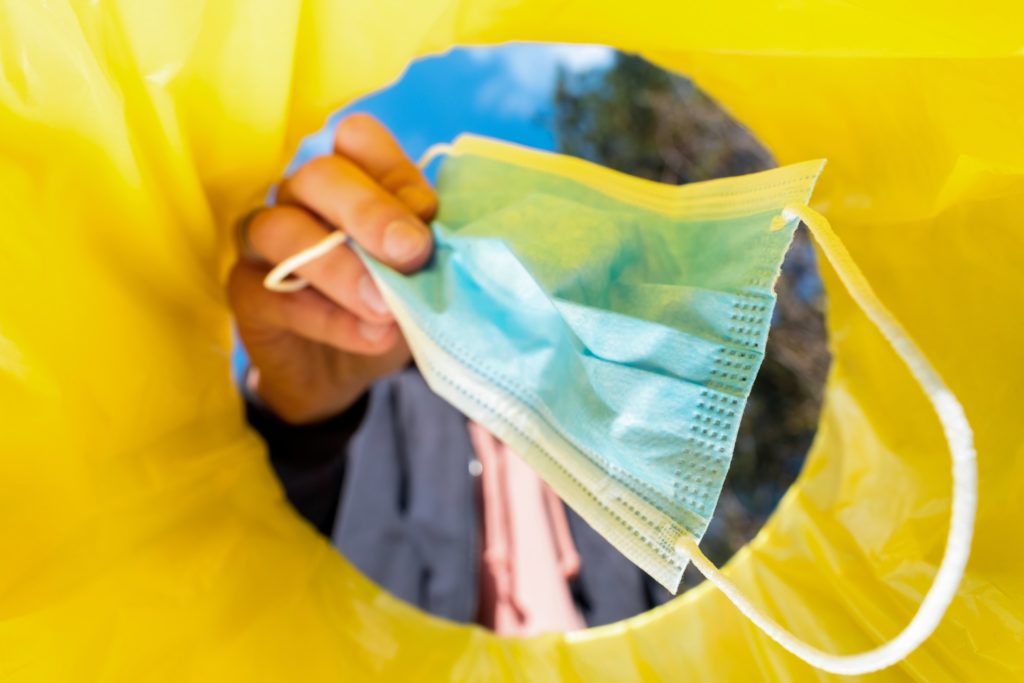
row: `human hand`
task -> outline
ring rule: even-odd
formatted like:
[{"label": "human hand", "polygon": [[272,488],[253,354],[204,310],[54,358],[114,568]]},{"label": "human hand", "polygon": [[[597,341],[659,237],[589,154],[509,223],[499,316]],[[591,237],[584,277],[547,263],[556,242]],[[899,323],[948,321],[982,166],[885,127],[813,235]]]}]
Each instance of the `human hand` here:
[{"label": "human hand", "polygon": [[280,185],[275,206],[264,208],[251,215],[242,227],[245,246],[229,277],[228,294],[240,336],[250,357],[249,389],[283,420],[295,424],[313,422],[345,410],[378,378],[408,363],[409,353],[392,316],[363,264],[349,245],[342,245],[295,271],[311,285],[295,293],[277,293],[263,287],[263,279],[275,264],[321,241],[333,229],[342,230],[372,256],[407,274],[425,265],[433,245],[426,223],[437,210],[436,195],[413,162],[406,156],[390,133],[373,117],[356,114],[341,121],[335,130],[333,154],[310,160]]}]

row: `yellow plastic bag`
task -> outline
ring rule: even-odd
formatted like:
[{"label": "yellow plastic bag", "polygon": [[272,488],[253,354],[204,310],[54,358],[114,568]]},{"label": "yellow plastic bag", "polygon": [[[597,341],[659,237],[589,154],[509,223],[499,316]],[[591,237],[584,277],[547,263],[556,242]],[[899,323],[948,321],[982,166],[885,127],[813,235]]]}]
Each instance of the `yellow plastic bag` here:
[{"label": "yellow plastic bag", "polygon": [[[1016,541],[1024,460],[1018,413],[1024,366],[1013,354],[1023,347],[1024,73],[1020,34],[1024,10],[1017,2],[893,6],[889,3],[564,3],[438,0],[74,2],[9,0],[0,4],[0,560],[0,680],[316,680],[325,679],[812,680],[825,678],[762,637],[709,585],[645,616],[578,634],[512,641],[424,616],[383,594],[355,572],[287,506],[256,437],[246,429],[229,371],[229,320],[221,283],[233,248],[229,226],[275,179],[300,136],[317,128],[329,111],[395,78],[411,58],[451,46],[517,39],[601,42],[637,51],[692,77],[760,136],[781,162],[829,157],[816,198],[877,292],[961,399],[977,434],[980,490],[974,552],[959,596],[936,634],[899,666],[870,677],[879,680],[1018,680],[1024,677],[1024,552]],[[913,612],[932,577],[947,530],[949,485],[944,441],[923,396],[886,343],[825,271],[834,362],[818,439],[802,476],[763,533],[727,567],[729,576],[787,628],[836,653],[865,649],[897,632]]]}]

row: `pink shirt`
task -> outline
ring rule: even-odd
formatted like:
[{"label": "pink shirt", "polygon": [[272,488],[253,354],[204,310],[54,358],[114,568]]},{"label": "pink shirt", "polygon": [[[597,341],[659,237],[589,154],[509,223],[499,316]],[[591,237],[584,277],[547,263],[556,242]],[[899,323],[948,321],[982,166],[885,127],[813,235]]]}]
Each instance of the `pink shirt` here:
[{"label": "pink shirt", "polygon": [[568,581],[578,573],[580,561],[571,537],[563,505],[560,499],[523,461],[520,457],[480,425],[469,422],[469,433],[474,451],[481,464],[483,551],[482,555],[478,622],[500,634],[525,636],[554,631],[566,631],[584,628],[585,623],[571,596]]}]

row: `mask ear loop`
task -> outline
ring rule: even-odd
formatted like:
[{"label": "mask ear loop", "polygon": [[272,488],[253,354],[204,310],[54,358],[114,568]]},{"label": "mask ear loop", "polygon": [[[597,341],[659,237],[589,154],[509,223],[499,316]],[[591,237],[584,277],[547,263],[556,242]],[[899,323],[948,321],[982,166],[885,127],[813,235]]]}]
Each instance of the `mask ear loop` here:
[{"label": "mask ear loop", "polygon": [[291,275],[297,270],[303,266],[321,257],[336,247],[346,243],[349,238],[347,234],[336,229],[312,246],[297,253],[279,263],[265,277],[263,281],[264,287],[269,290],[282,293],[292,293],[300,291],[309,286],[308,281],[301,277]]},{"label": "mask ear loop", "polygon": [[[336,247],[348,242],[349,236],[341,230],[334,230],[314,245],[295,254],[281,262],[270,271],[263,280],[264,287],[269,290],[282,293],[293,293],[305,289],[310,284],[304,278],[293,275],[296,270],[321,257]],[[445,142],[429,146],[416,165],[423,172],[433,160],[440,156],[453,154],[453,147]]]},{"label": "mask ear loop", "polygon": [[822,215],[807,206],[788,206],[772,225],[773,231],[798,218],[805,223],[855,301],[878,328],[924,390],[942,425],[951,455],[953,489],[949,528],[945,550],[932,584],[913,618],[897,636],[877,648],[857,654],[837,655],[820,650],[793,635],[751,603],[727,577],[704,555],[695,541],[687,536],[676,545],[703,575],[723,593],[749,620],[785,649],[809,664],[832,674],[859,675],[883,669],[904,659],[934,632],[955,596],[961,582],[970,553],[977,503],[976,457],[972,431],[960,403],[907,333],[879,299],[843,244]]},{"label": "mask ear loop", "polygon": [[436,159],[442,156],[450,156],[456,153],[453,145],[446,143],[438,143],[429,147],[421,156],[416,165],[420,171],[425,171],[430,164]]}]

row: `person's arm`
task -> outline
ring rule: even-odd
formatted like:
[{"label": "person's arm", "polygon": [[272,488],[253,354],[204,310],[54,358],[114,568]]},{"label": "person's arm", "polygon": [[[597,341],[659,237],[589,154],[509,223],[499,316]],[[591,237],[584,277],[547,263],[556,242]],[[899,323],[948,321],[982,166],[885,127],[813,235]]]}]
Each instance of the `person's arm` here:
[{"label": "person's arm", "polygon": [[294,506],[326,535],[331,532],[344,476],[347,445],[362,419],[370,384],[408,362],[409,354],[394,319],[352,245],[342,243],[296,271],[310,286],[293,292],[270,291],[264,283],[273,266],[341,231],[374,257],[403,272],[413,272],[428,262],[433,245],[427,223],[436,211],[436,198],[425,178],[386,129],[367,115],[353,115],[341,121],[335,131],[333,153],[308,161],[279,185],[274,205],[257,210],[239,225],[240,254],[229,276],[227,290],[238,333],[252,363],[244,387],[249,422],[267,441],[272,462]]},{"label": "person's arm", "polygon": [[356,402],[336,415],[314,422],[296,425],[282,420],[250,391],[243,388],[247,421],[266,442],[272,465],[284,488],[288,498],[298,512],[326,536],[331,536],[345,475],[348,444],[362,422],[368,401],[367,394],[363,394]]}]

